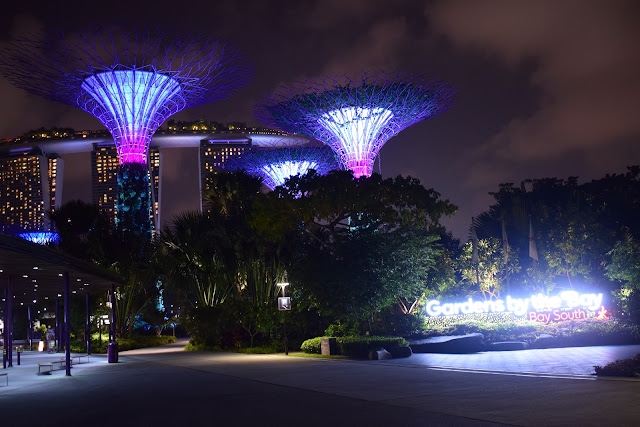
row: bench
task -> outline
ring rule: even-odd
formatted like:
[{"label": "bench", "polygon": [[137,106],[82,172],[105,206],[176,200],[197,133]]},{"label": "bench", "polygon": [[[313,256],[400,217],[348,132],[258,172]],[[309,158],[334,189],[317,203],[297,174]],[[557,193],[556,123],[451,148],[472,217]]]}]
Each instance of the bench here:
[{"label": "bench", "polygon": [[59,359],[61,360],[56,360],[48,362],[42,362],[38,363],[38,374],[39,376],[42,372],[41,371],[43,367],[49,367],[49,370],[44,372],[45,373],[49,373],[53,371],[53,370],[62,369],[62,365],[66,363],[65,359]]},{"label": "bench", "polygon": [[6,380],[6,384],[8,387],[8,373],[0,373],[0,376],[5,376]]},{"label": "bench", "polygon": [[77,359],[77,363],[79,364],[82,363],[82,358],[86,358],[87,359],[85,363],[88,363],[90,360],[90,355],[88,354],[84,354],[80,355],[73,355],[71,356],[72,362],[73,364],[73,359]]},{"label": "bench", "polygon": [[53,363],[55,362],[39,362],[38,365],[38,375],[39,375],[43,372],[40,370],[44,367],[49,367],[49,370],[44,373],[48,373],[52,371],[53,369]]},{"label": "bench", "polygon": [[[47,362],[42,362],[38,363],[38,374],[46,373],[50,373],[54,370],[58,370],[64,368],[62,367],[66,365],[66,361],[65,357],[60,359]],[[87,359],[85,363],[89,362],[90,355],[86,354],[82,354],[80,355],[71,355],[70,358],[71,365],[76,364],[82,363],[82,357]],[[50,369],[42,373],[42,368],[47,367]]]}]

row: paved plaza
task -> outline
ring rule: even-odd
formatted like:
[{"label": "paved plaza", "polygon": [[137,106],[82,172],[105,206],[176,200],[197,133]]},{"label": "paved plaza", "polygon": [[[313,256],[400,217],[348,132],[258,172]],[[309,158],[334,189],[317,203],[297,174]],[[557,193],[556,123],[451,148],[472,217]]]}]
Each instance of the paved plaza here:
[{"label": "paved plaza", "polygon": [[37,376],[37,361],[59,356],[26,352],[22,365],[2,371],[9,373],[9,387],[0,376],[0,426],[75,425],[231,425],[235,426],[344,425],[382,426],[451,425],[636,425],[640,424],[640,381],[630,380],[599,379],[587,374],[589,367],[640,352],[640,346],[597,347],[482,353],[471,355],[419,354],[407,359],[379,361],[330,360],[274,355],[250,355],[227,353],[191,353],[182,351],[184,343],[120,353],[120,363],[108,365],[104,356],[94,356],[89,363],[74,365],[71,377],[64,377],[64,370]]},{"label": "paved plaza", "polygon": [[517,351],[496,351],[466,354],[438,354],[434,353],[416,354],[406,359],[394,359],[393,363],[431,367],[440,367],[475,370],[484,370],[517,373],[526,373],[564,375],[591,375],[595,373],[594,365],[603,366],[616,360],[631,358],[640,352],[640,345],[629,345],[627,346],[609,346],[575,347],[544,349],[536,349]]}]

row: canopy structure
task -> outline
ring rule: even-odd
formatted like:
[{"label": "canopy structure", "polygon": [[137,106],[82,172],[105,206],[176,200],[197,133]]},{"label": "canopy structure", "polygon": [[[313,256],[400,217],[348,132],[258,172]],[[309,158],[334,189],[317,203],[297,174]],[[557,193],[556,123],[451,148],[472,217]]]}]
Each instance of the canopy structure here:
[{"label": "canopy structure", "polygon": [[[70,315],[70,295],[80,293],[85,295],[87,310],[87,350],[90,354],[90,340],[88,332],[89,315],[88,310],[89,293],[114,292],[115,287],[123,283],[123,279],[115,273],[100,269],[96,266],[48,247],[39,245],[14,236],[0,234],[0,288],[3,304],[3,342],[6,349],[13,349],[13,309],[18,305],[31,305],[43,300],[64,298],[64,332],[60,330],[62,325],[56,315],[56,334],[65,344],[67,375],[70,375],[69,323]],[[3,365],[13,366],[13,351],[7,351],[7,360],[3,360]],[[31,316],[29,316],[29,326],[31,326]]]},{"label": "canopy structure", "polygon": [[430,81],[407,73],[365,72],[360,73],[322,76],[308,81],[294,83],[282,86],[256,104],[255,115],[266,125],[287,132],[305,135],[327,144],[339,157],[344,168],[352,171],[355,178],[372,175],[374,162],[383,145],[391,138],[409,126],[443,112],[453,104],[454,90],[448,83],[441,81]]},{"label": "canopy structure", "polygon": [[249,82],[252,70],[240,52],[227,44],[213,39],[162,31],[154,27],[132,30],[123,28],[95,27],[76,33],[64,34],[57,40],[35,38],[15,40],[0,49],[0,73],[16,86],[32,94],[81,108],[97,118],[113,136],[119,157],[117,225],[121,231],[151,237],[149,186],[147,162],[151,138],[160,125],[169,117],[186,108],[224,99]]},{"label": "canopy structure", "polygon": [[315,170],[318,174],[323,175],[332,170],[339,169],[335,154],[327,147],[309,147],[289,147],[274,149],[256,149],[245,153],[240,156],[229,159],[227,167],[230,171],[245,170],[250,174],[263,179],[263,184],[272,190],[284,184],[286,180],[293,176],[306,174],[311,169]]}]

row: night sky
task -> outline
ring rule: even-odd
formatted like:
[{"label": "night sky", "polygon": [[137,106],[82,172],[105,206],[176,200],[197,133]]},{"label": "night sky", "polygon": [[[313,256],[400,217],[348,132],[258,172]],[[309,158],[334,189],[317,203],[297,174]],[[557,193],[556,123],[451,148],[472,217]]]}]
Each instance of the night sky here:
[{"label": "night sky", "polygon": [[[410,72],[450,82],[458,91],[454,107],[439,116],[414,125],[388,141],[381,152],[382,176],[409,175],[419,178],[424,185],[435,189],[460,208],[457,216],[444,222],[456,237],[466,239],[471,217],[487,209],[492,199],[488,194],[504,182],[518,183],[527,178],[580,176],[582,182],[611,173],[623,173],[628,165],[640,164],[640,1],[512,1],[382,1],[374,0],[220,1],[184,2],[174,1],[130,2],[20,2],[1,8],[0,43],[53,25],[68,31],[78,24],[105,23],[148,23],[215,36],[241,49],[256,70],[253,81],[230,99],[184,111],[173,117],[180,120],[246,121],[249,125],[258,125],[251,112],[255,101],[281,84],[325,74],[375,69]],[[99,122],[81,110],[27,95],[0,78],[0,137],[15,137],[32,128],[58,126],[79,129],[101,129]],[[179,155],[166,173],[181,174]],[[180,176],[167,177],[180,190]],[[80,178],[82,173],[65,171],[66,175]],[[171,208],[175,213],[183,207],[178,203]]]}]

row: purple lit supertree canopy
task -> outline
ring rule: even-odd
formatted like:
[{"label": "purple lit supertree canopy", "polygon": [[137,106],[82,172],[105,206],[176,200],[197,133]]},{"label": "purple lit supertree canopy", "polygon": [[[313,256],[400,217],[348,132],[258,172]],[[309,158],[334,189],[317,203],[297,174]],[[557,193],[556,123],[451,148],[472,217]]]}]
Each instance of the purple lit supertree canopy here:
[{"label": "purple lit supertree canopy", "polygon": [[32,231],[34,232],[25,232],[18,234],[18,237],[31,242],[43,245],[51,243],[57,244],[59,240],[59,234],[54,232]]},{"label": "purple lit supertree canopy", "polygon": [[251,175],[262,178],[264,184],[272,190],[276,187],[284,184],[287,179],[293,176],[306,174],[311,169],[322,175],[339,168],[339,164],[333,151],[325,147],[287,147],[274,149],[266,148],[254,149],[236,157],[230,158],[224,167],[230,171],[244,170]]},{"label": "purple lit supertree canopy", "polygon": [[357,75],[337,75],[321,77],[311,81],[296,83],[281,87],[256,105],[255,114],[264,124],[289,132],[302,134],[326,143],[335,151],[344,167],[353,171],[355,177],[371,175],[375,159],[383,145],[391,138],[410,125],[438,114],[453,105],[454,89],[446,83],[438,81],[425,81],[409,74],[376,72],[365,72]]},{"label": "purple lit supertree canopy", "polygon": [[223,99],[247,83],[251,75],[251,69],[237,50],[224,43],[211,39],[180,35],[152,28],[131,32],[118,28],[110,29],[103,27],[63,36],[56,40],[23,39],[12,42],[0,52],[0,72],[16,86],[36,95],[78,107],[93,115],[111,132],[117,148],[120,166],[119,174],[118,225],[122,231],[131,231],[137,234],[150,232],[147,162],[149,144],[155,131],[170,116],[186,108]]}]

